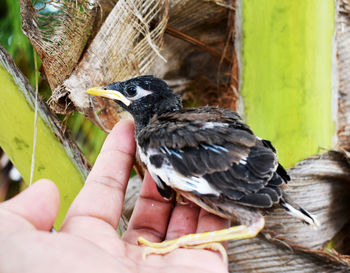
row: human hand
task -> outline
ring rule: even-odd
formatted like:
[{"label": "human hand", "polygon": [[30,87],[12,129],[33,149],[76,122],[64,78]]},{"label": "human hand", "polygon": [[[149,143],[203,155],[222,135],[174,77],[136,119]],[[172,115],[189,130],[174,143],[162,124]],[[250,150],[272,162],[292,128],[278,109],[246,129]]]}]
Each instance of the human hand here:
[{"label": "human hand", "polygon": [[0,272],[84,272],[208,272],[227,272],[227,266],[219,254],[208,250],[188,249],[179,249],[163,256],[153,254],[143,261],[142,256],[143,247],[137,246],[137,238],[141,236],[155,242],[176,238],[188,233],[201,232],[225,228],[229,225],[227,221],[206,212],[193,204],[173,206],[172,202],[164,200],[158,193],[154,181],[147,173],[128,228],[121,239],[116,231],[121,216],[125,190],[134,159],[135,149],[133,134],[133,125],[131,121],[120,121],[107,138],[99,156],[83,188],[74,201],[59,232],[55,233],[49,232],[56,218],[59,206],[59,194],[55,185],[47,180],[39,181],[17,196],[10,200],[0,204]]}]

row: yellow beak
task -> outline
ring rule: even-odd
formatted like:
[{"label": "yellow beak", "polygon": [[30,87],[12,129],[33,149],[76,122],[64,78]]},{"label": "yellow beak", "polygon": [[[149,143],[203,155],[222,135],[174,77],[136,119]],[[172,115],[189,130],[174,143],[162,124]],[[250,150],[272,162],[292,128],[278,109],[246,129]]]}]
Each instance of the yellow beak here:
[{"label": "yellow beak", "polygon": [[86,92],[91,95],[99,96],[111,99],[120,101],[127,106],[131,105],[131,101],[127,99],[124,95],[119,92],[115,90],[105,90],[101,87],[93,87],[89,89]]}]

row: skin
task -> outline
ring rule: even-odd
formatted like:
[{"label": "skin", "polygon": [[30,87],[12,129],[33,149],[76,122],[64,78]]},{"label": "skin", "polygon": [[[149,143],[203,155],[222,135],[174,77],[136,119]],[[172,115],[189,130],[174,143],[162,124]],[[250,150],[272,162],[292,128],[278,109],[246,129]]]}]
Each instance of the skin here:
[{"label": "skin", "polygon": [[192,204],[187,205],[173,204],[160,196],[151,177],[147,173],[128,228],[121,239],[116,231],[120,219],[126,186],[135,156],[135,144],[133,136],[133,121],[125,120],[118,123],[107,138],[99,156],[84,186],[72,204],[60,231],[56,233],[49,232],[55,220],[59,207],[59,193],[54,183],[48,180],[41,180],[10,200],[0,204],[0,273],[12,272],[137,272],[227,272],[227,266],[219,254],[209,250],[179,249],[163,256],[157,255],[148,256],[146,260],[142,259],[143,247],[137,245],[137,237],[142,236],[151,241],[158,242],[179,237],[185,234],[223,229],[228,227],[228,221],[211,214]]}]

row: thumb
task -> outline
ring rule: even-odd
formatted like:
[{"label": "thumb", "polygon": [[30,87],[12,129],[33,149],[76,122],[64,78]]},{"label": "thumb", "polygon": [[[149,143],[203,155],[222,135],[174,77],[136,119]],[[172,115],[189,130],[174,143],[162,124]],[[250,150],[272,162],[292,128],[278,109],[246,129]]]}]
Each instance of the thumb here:
[{"label": "thumb", "polygon": [[42,179],[35,183],[19,194],[13,198],[0,204],[0,209],[4,209],[11,213],[21,217],[30,222],[36,229],[43,230],[47,230],[47,231],[51,229],[57,216],[59,208],[59,193],[57,188],[55,184],[50,180]]}]

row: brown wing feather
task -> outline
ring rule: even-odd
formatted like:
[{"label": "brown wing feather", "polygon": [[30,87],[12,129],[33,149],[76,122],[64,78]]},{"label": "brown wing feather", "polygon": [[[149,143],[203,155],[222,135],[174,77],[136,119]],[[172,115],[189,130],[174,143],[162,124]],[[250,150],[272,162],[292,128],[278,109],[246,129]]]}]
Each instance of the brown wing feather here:
[{"label": "brown wing feather", "polygon": [[260,139],[256,138],[248,126],[244,124],[238,115],[232,111],[216,108],[206,107],[193,109],[183,109],[175,113],[168,113],[153,119],[147,127],[137,135],[139,145],[146,151],[150,149],[159,149],[162,154],[178,173],[187,177],[203,177],[216,190],[220,193],[220,198],[227,198],[248,206],[265,207],[270,207],[273,203],[278,202],[281,196],[281,192],[278,188],[283,182],[280,176],[276,171],[278,164],[274,151]]}]

